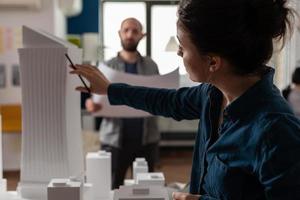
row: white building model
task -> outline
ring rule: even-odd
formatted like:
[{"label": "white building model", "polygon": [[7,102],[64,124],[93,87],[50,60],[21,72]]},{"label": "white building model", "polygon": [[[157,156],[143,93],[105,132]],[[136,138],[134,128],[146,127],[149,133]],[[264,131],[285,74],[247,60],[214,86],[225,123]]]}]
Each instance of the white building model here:
[{"label": "white building model", "polygon": [[134,162],[133,163],[133,178],[135,181],[136,183],[137,174],[140,173],[147,173],[149,171],[148,166],[148,164],[146,160],[144,159],[146,158],[136,158]]},{"label": "white building model", "polygon": [[114,200],[142,200],[140,199],[147,200],[165,200],[169,199],[167,188],[163,186],[165,186],[165,178],[163,173],[159,172],[155,172],[149,173],[148,170],[148,164],[145,158],[136,158],[133,164],[133,173],[134,179],[125,179],[125,185],[120,187],[119,189],[114,191]]},{"label": "white building model", "polygon": [[69,65],[64,54],[68,53],[74,63],[81,63],[82,52],[77,47],[51,35],[40,31],[33,30],[27,27],[23,27],[23,48],[19,50],[21,76],[22,96],[22,148],[21,171],[21,179],[18,188],[19,193],[23,198],[34,199],[47,199],[47,185],[52,178],[61,178],[73,176],[77,176],[83,173],[83,156],[81,136],[80,105],[80,93],[74,90],[75,86],[80,85],[79,79],[75,76],[68,75]]},{"label": "white building model", "polygon": [[134,185],[132,186],[121,186],[119,189],[115,191],[113,200],[168,200],[169,198],[167,189],[163,187],[159,186],[148,186]]},{"label": "white building model", "polygon": [[98,152],[92,152],[87,154],[86,157],[86,176],[87,182],[92,184],[93,186],[93,198],[96,199],[106,200],[110,198],[111,184],[111,152],[100,151]]},{"label": "white building model", "polygon": [[161,172],[154,172],[150,173],[138,173],[137,176],[135,184],[140,185],[151,185],[160,186],[164,187],[165,185],[165,178],[163,173]]},{"label": "white building model", "polygon": [[47,200],[86,200],[84,199],[83,198],[83,185],[82,183],[77,181],[73,181],[69,179],[52,179],[48,186],[47,191]]}]

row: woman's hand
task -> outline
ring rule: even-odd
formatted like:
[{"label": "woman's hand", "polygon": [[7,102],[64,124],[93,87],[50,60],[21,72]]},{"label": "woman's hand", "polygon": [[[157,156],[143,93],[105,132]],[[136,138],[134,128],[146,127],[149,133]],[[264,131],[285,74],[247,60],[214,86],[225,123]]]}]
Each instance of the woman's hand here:
[{"label": "woman's hand", "polygon": [[[108,86],[111,84],[109,80],[97,69],[97,67],[90,65],[75,65],[76,69],[70,72],[71,74],[75,74],[80,75],[87,79],[90,83],[90,89],[91,93],[106,95],[107,93]],[[87,89],[84,87],[80,86],[75,89],[82,92],[88,93]]]},{"label": "woman's hand", "polygon": [[201,195],[193,195],[188,193],[174,192],[173,192],[172,196],[173,200],[199,200],[200,196]]}]

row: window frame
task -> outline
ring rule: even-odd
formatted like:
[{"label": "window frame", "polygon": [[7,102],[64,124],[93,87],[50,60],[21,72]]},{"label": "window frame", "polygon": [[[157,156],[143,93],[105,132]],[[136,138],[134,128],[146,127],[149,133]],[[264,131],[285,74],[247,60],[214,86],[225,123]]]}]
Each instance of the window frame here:
[{"label": "window frame", "polygon": [[103,29],[104,25],[103,6],[106,2],[129,3],[136,2],[144,2],[146,5],[146,28],[147,32],[146,43],[146,55],[151,57],[151,52],[152,48],[151,43],[152,38],[151,37],[151,28],[152,22],[151,18],[152,12],[152,6],[157,5],[177,5],[179,2],[179,0],[129,0],[125,2],[126,1],[118,0],[98,0],[100,1],[99,6],[99,39],[100,47],[99,51],[100,53],[99,58],[100,62],[105,60],[104,59],[104,47],[100,44],[104,44],[104,34]]}]

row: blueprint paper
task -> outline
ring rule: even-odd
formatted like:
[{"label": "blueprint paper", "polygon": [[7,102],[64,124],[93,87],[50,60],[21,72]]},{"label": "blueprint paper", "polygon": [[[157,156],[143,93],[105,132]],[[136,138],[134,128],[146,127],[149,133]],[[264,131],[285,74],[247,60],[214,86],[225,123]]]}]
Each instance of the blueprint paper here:
[{"label": "blueprint paper", "polygon": [[[172,72],[164,75],[156,75],[148,76],[125,73],[118,71],[114,70],[103,64],[99,65],[99,70],[113,83],[125,83],[136,86],[141,86],[159,88],[167,88],[174,89],[178,88],[179,80],[179,70],[178,68]],[[148,117],[152,115],[150,113],[139,110],[126,106],[111,106],[106,95],[93,95],[93,102],[102,104],[102,109],[94,114],[95,116],[110,117]]]}]

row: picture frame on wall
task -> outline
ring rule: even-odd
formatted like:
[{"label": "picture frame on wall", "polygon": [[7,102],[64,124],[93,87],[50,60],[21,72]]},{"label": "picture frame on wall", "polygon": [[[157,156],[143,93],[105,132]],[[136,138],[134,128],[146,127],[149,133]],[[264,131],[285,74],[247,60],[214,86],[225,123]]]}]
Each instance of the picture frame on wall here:
[{"label": "picture frame on wall", "polygon": [[14,86],[18,86],[16,87],[20,86],[20,71],[19,67],[20,69],[19,65],[15,64],[16,65],[12,65],[12,77],[11,81],[12,79],[12,85]]}]

